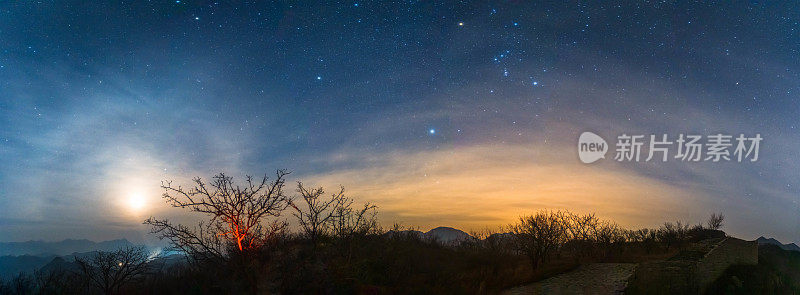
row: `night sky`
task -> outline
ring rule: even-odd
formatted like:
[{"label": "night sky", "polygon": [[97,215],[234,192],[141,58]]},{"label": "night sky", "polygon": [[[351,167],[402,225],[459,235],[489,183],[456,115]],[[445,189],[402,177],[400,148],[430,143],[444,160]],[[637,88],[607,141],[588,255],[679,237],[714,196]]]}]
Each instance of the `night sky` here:
[{"label": "night sky", "polygon": [[[400,223],[426,230],[440,225],[467,229],[498,228],[522,214],[545,208],[595,213],[629,228],[657,226],[666,221],[702,222],[712,211],[725,213],[727,233],[747,239],[770,235],[784,242],[800,242],[800,163],[798,159],[800,99],[800,3],[695,3],[650,2],[633,5],[582,3],[544,4],[531,1],[454,2],[404,1],[313,3],[305,1],[256,4],[181,0],[177,1],[6,1],[0,4],[0,241],[127,238],[136,241],[153,239],[141,223],[148,216],[188,219],[185,213],[168,208],[160,198],[160,180],[186,184],[194,175],[207,178],[221,171],[235,176],[272,174],[278,167],[294,171],[289,180],[335,189],[342,184],[357,201],[377,203],[382,224]],[[612,149],[605,159],[590,165],[578,161],[576,141],[584,130],[600,134],[613,146],[619,134],[761,134],[760,154],[757,162],[615,162]]]}]

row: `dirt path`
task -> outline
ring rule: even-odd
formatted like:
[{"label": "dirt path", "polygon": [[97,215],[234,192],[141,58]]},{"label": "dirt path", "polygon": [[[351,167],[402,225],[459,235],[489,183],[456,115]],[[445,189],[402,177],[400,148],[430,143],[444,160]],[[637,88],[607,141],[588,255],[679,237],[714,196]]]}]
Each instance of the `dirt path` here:
[{"label": "dirt path", "polygon": [[581,266],[576,270],[553,277],[528,285],[512,288],[503,293],[505,295],[534,294],[621,294],[627,282],[627,280],[633,273],[637,264],[627,263],[595,263]]}]

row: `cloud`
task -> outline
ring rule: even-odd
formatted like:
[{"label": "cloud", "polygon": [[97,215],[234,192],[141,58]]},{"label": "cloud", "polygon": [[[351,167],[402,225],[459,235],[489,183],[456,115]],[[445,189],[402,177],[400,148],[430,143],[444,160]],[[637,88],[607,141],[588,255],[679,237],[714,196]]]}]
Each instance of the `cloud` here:
[{"label": "cloud", "polygon": [[577,156],[567,156],[562,151],[573,147],[552,147],[545,149],[531,145],[497,145],[482,144],[465,147],[456,147],[442,150],[409,152],[397,151],[366,157],[382,159],[366,167],[339,170],[302,177],[309,184],[331,187],[345,185],[349,194],[359,200],[373,202],[379,205],[383,223],[388,224],[396,222],[428,228],[439,226],[454,226],[466,229],[476,229],[506,225],[522,214],[526,214],[542,209],[566,209],[577,212],[594,212],[630,227],[653,226],[663,221],[677,218],[693,220],[707,214],[704,207],[692,206],[707,197],[702,192],[676,186],[638,175],[614,165],[584,165],[577,160]]}]

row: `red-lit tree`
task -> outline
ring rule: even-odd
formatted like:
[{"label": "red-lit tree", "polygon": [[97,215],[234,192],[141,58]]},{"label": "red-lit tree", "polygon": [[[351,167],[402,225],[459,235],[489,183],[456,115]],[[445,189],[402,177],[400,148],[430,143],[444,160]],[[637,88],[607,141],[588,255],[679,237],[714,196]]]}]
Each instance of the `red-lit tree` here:
[{"label": "red-lit tree", "polygon": [[289,173],[284,170],[277,170],[275,179],[269,183],[266,175],[259,182],[254,182],[251,176],[247,176],[245,186],[234,185],[233,178],[221,173],[213,177],[212,181],[207,184],[198,177],[194,179],[194,187],[186,190],[179,186],[175,187],[169,182],[163,182],[162,187],[165,191],[163,198],[172,206],[208,215],[210,219],[195,229],[179,224],[173,224],[166,220],[159,220],[152,217],[143,222],[153,227],[151,232],[170,240],[175,247],[191,254],[195,254],[200,258],[209,258],[208,256],[223,256],[226,242],[232,243],[238,251],[245,251],[258,245],[286,226],[285,222],[274,219],[269,223],[264,224],[269,217],[278,217],[287,208],[289,199],[283,192],[285,177]]}]

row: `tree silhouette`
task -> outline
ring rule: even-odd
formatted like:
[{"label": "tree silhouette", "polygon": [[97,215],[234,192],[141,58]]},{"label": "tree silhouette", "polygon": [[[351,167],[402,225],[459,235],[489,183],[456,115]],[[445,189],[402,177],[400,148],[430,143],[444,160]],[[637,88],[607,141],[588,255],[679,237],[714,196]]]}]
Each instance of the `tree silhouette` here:
[{"label": "tree silhouette", "polygon": [[289,200],[283,191],[286,176],[289,172],[282,170],[277,170],[275,179],[269,183],[266,175],[259,182],[254,182],[252,177],[247,176],[245,186],[239,186],[234,183],[233,178],[221,173],[213,177],[212,181],[207,184],[198,177],[193,179],[195,187],[186,190],[179,186],[175,187],[169,182],[162,182],[162,187],[165,191],[163,198],[171,205],[178,208],[186,208],[194,212],[203,213],[211,218],[205,222],[201,222],[198,227],[192,228],[179,224],[175,225],[166,220],[159,220],[151,217],[144,222],[152,227],[151,232],[161,235],[158,237],[169,239],[176,248],[200,258],[224,257],[226,243],[234,244],[236,250],[243,252],[262,243],[287,226],[285,222],[274,220],[265,226],[264,222],[267,217],[278,217],[288,205]]},{"label": "tree silhouette", "polygon": [[533,269],[536,269],[541,263],[545,262],[548,255],[559,247],[560,243],[564,240],[566,235],[561,212],[542,211],[532,215],[520,217],[519,223],[509,226],[514,235],[517,247],[523,253],[529,257]]},{"label": "tree silhouette", "polygon": [[304,183],[297,181],[297,192],[300,193],[300,198],[304,204],[296,204],[292,201],[291,206],[296,211],[292,213],[297,219],[304,233],[308,238],[315,249],[316,249],[320,237],[327,234],[332,230],[333,226],[337,224],[336,220],[341,218],[345,209],[349,209],[354,201],[344,196],[344,186],[337,193],[332,194],[328,200],[322,197],[325,193],[324,188],[316,188],[308,189],[302,185]]},{"label": "tree silhouette", "polygon": [[87,258],[76,257],[75,262],[79,265],[81,273],[83,274],[90,284],[100,289],[105,294],[117,294],[122,286],[138,278],[147,272],[148,268],[147,254],[142,247],[131,247],[109,252],[101,251]]},{"label": "tree silhouette", "polygon": [[721,212],[718,214],[712,213],[708,220],[707,221],[707,225],[709,229],[719,230],[723,225],[724,217]]},{"label": "tree silhouette", "polygon": [[376,232],[379,228],[376,217],[377,213],[376,210],[377,206],[369,202],[365,203],[361,209],[355,210],[350,206],[353,202],[349,202],[346,206],[342,206],[336,209],[336,217],[332,223],[332,230],[335,237],[342,238],[352,237],[354,235],[364,235]]}]

